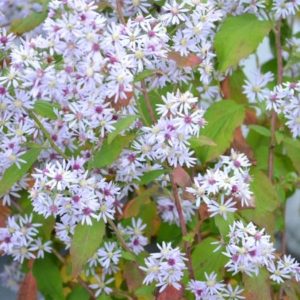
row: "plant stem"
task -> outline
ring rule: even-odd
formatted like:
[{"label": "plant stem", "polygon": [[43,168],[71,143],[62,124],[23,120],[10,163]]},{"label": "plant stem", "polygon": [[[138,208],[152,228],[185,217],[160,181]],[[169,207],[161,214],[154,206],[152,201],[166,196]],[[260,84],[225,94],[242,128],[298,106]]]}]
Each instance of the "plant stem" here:
[{"label": "plant stem", "polygon": [[147,91],[146,85],[144,79],[143,81],[142,79],[141,84],[142,91],[147,108],[148,111],[150,115],[151,119],[153,123],[157,123],[155,122],[157,121],[151,104],[151,99],[150,101],[149,95]]},{"label": "plant stem", "polygon": [[78,275],[77,279],[80,285],[87,290],[87,291],[90,295],[93,300],[96,299],[96,298],[93,292],[85,281],[79,276]]},{"label": "plant stem", "polygon": [[[175,204],[178,213],[180,224],[182,235],[183,237],[187,236],[187,230],[186,223],[184,217],[180,199],[179,197],[178,190],[177,186],[174,180],[174,178],[172,174],[170,174],[170,177]],[[184,241],[184,246],[186,254],[188,260],[187,262],[189,274],[190,279],[195,279],[194,271],[193,269],[191,255],[191,245],[188,241]]]},{"label": "plant stem", "polygon": [[125,19],[123,13],[122,0],[116,0],[116,10],[118,17],[122,24],[126,24]]},{"label": "plant stem", "polygon": [[117,227],[111,219],[107,219],[110,226],[113,230],[123,249],[129,252],[133,252],[132,251],[127,245],[122,235]]},{"label": "plant stem", "polygon": [[[271,137],[269,149],[268,166],[268,176],[271,181],[273,181],[274,165],[274,152],[276,144],[276,136],[275,138],[276,124],[277,115],[273,108],[271,112]],[[276,57],[277,61],[277,84],[282,84],[283,80],[283,62],[282,55],[281,34],[281,21],[279,20],[276,25],[274,32],[275,32]]]},{"label": "plant stem", "polygon": [[34,120],[36,124],[43,133],[46,138],[49,142],[53,149],[65,159],[67,160],[68,158],[64,152],[60,149],[59,148],[54,142],[51,137],[49,133],[38,118],[32,111],[28,110],[27,111],[28,115]]},{"label": "plant stem", "polygon": [[[132,251],[127,245],[122,235],[117,227],[111,219],[108,219],[108,222],[111,227],[116,235],[117,238],[121,245],[124,250],[130,253],[132,253]],[[132,263],[134,263],[138,270],[142,272],[139,268],[139,264],[135,261]]]},{"label": "plant stem", "polygon": [[53,247],[52,252],[58,259],[62,264],[65,264],[65,260],[63,256],[54,248]]}]

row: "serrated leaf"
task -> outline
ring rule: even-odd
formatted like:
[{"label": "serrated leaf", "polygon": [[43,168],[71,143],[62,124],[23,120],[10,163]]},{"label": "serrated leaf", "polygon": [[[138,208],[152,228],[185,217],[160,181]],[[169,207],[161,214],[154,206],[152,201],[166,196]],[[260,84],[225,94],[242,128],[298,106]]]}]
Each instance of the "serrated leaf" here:
[{"label": "serrated leaf", "polygon": [[252,181],[250,185],[250,189],[253,193],[255,198],[255,209],[246,209],[240,212],[241,216],[245,218],[248,221],[254,222],[258,225],[266,228],[268,232],[273,232],[274,222],[274,212],[279,205],[279,201],[278,196],[271,182],[268,178],[263,172],[256,169],[252,169],[251,172]]},{"label": "serrated leaf", "polygon": [[105,224],[102,219],[101,221],[94,221],[92,225],[86,225],[79,224],[76,226],[70,250],[72,265],[72,272],[73,276],[77,276],[81,271],[83,267],[87,260],[93,256],[96,251],[100,246],[105,232]]},{"label": "serrated leaf", "polygon": [[234,213],[227,213],[227,219],[225,220],[222,216],[218,215],[215,216],[214,219],[216,225],[220,233],[224,239],[225,239],[230,230],[230,228],[229,226],[233,223],[235,219],[234,217]]},{"label": "serrated leaf", "polygon": [[34,112],[38,114],[43,117],[53,120],[55,120],[57,119],[57,115],[55,114],[54,109],[58,107],[47,101],[41,100],[37,100],[34,104],[34,109],[33,107]]},{"label": "serrated leaf", "polygon": [[138,82],[143,80],[155,74],[155,71],[153,70],[145,70],[137,74],[134,78],[134,82]]},{"label": "serrated leaf", "polygon": [[189,143],[191,148],[195,150],[196,150],[201,147],[206,146],[216,146],[216,143],[212,140],[209,138],[205,136],[202,135],[198,137],[194,137],[190,138]]},{"label": "serrated leaf", "polygon": [[265,127],[258,125],[250,125],[249,128],[260,134],[264,136],[269,137],[271,136],[271,133],[269,129]]},{"label": "serrated leaf", "polygon": [[192,254],[192,258],[193,266],[195,273],[195,277],[199,280],[204,280],[205,278],[204,273],[216,272],[218,279],[222,278],[222,275],[224,270],[224,266],[228,259],[220,252],[222,251],[213,252],[217,246],[210,243],[218,241],[214,238],[208,237],[196,246]]},{"label": "serrated leaf", "polygon": [[6,169],[0,181],[0,196],[1,196],[8,192],[11,187],[24,176],[34,163],[37,159],[42,149],[38,148],[28,150],[25,154],[20,157],[21,159],[26,161],[26,163],[21,163],[19,169],[14,163],[10,168]]},{"label": "serrated leaf", "polygon": [[231,100],[222,100],[222,101],[215,103],[210,106],[206,112],[204,117],[208,123],[202,130],[201,133],[202,134],[216,143],[216,146],[213,147],[209,146],[204,146],[194,150],[202,162],[210,161],[218,157],[225,152],[225,151],[230,145],[233,140],[234,136],[235,129],[240,126],[243,122],[245,115],[245,107]]},{"label": "serrated leaf", "polygon": [[63,286],[61,276],[59,269],[54,260],[50,255],[45,255],[44,259],[39,259],[34,262],[33,267],[33,274],[36,279],[39,291],[44,295],[46,299],[57,300],[64,300],[65,298],[63,294]]},{"label": "serrated leaf", "polygon": [[146,185],[154,181],[154,180],[162,175],[167,173],[168,171],[164,169],[161,169],[157,170],[152,170],[144,173],[140,180],[139,179],[140,184],[142,184]]},{"label": "serrated leaf", "polygon": [[258,275],[250,277],[246,275],[243,275],[243,279],[245,291],[246,300],[258,300],[256,299],[270,300],[272,299],[271,292],[271,288],[269,278],[269,274],[265,269],[261,268]]},{"label": "serrated leaf", "polygon": [[118,122],[113,125],[115,128],[115,130],[109,134],[107,140],[108,144],[112,144],[110,143],[124,130],[128,129],[137,118],[137,116],[131,115],[129,116],[128,116],[119,120]]},{"label": "serrated leaf", "polygon": [[89,163],[89,168],[101,168],[112,164],[119,156],[124,148],[128,147],[135,137],[135,134],[129,134],[125,136],[120,136],[116,139],[113,140],[110,145],[106,140],[103,144],[100,150],[95,153],[93,158]]},{"label": "serrated leaf", "polygon": [[248,102],[246,95],[243,92],[243,86],[246,79],[246,77],[243,71],[239,68],[233,72],[228,78],[229,95],[228,99],[231,99],[238,103],[244,104]]},{"label": "serrated leaf", "polygon": [[215,37],[215,46],[218,62],[218,69],[223,72],[230,67],[235,67],[241,59],[245,58],[255,51],[258,46],[262,41],[264,37],[268,35],[273,26],[270,21],[259,21],[256,16],[252,14],[244,14],[240,16],[229,16],[221,26]]},{"label": "serrated leaf", "polygon": [[297,172],[300,173],[300,141],[298,140],[287,137],[284,137],[283,140],[285,150],[286,148],[287,155],[291,160],[294,167]]},{"label": "serrated leaf", "polygon": [[24,18],[23,19],[19,19],[13,20],[11,24],[10,31],[17,35],[21,35],[24,33],[31,31],[37,27],[47,18],[48,14],[47,3],[50,1],[46,0],[42,2],[44,2],[43,9],[41,12],[33,12]]}]

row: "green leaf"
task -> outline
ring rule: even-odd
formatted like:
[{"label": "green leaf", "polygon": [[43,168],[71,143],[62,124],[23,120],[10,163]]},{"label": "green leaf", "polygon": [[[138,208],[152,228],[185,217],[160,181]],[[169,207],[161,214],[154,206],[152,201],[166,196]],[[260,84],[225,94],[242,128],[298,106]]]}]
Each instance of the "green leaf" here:
[{"label": "green leaf", "polygon": [[125,136],[120,136],[116,139],[113,140],[109,145],[107,141],[106,140],[103,144],[100,150],[95,153],[93,159],[89,161],[89,168],[101,168],[112,164],[117,159],[124,148],[128,147],[135,137],[135,134],[129,134]]},{"label": "green leaf", "polygon": [[271,287],[269,278],[269,274],[265,269],[261,268],[259,272],[258,276],[252,276],[252,277],[245,275],[243,275],[243,279],[246,297],[247,300],[258,300],[256,299],[270,300],[272,299],[271,292]]},{"label": "green leaf", "polygon": [[79,285],[78,285],[73,288],[72,289],[71,293],[68,295],[67,300],[89,300],[90,298],[90,296],[86,289]]},{"label": "green leaf", "polygon": [[135,290],[135,295],[139,298],[137,299],[146,300],[154,300],[155,298],[154,296],[155,292],[155,288],[152,284],[152,286],[144,286],[140,287]]},{"label": "green leaf", "polygon": [[13,20],[11,24],[10,31],[18,35],[22,35],[24,33],[31,31],[37,27],[46,19],[48,15],[48,11],[47,7],[49,1],[47,0],[42,2],[44,2],[44,7],[42,11],[40,12],[34,12],[22,19],[19,19]]},{"label": "green leaf", "polygon": [[300,141],[298,140],[287,137],[284,137],[284,146],[286,150],[287,154],[287,155],[290,159],[296,171],[300,174]]},{"label": "green leaf", "polygon": [[238,103],[244,104],[248,103],[247,97],[246,96],[243,92],[243,86],[246,79],[246,77],[243,71],[239,68],[233,72],[228,78],[229,83],[228,81],[230,93],[229,98],[233,100]]},{"label": "green leaf", "polygon": [[218,69],[223,72],[230,67],[235,67],[241,59],[245,58],[254,52],[265,36],[269,33],[272,28],[272,23],[268,21],[259,21],[256,16],[252,14],[244,14],[240,16],[229,16],[221,26],[220,30],[216,33],[215,42],[215,46],[218,62]]},{"label": "green leaf", "polygon": [[212,140],[209,138],[205,136],[202,135],[198,137],[193,137],[189,139],[189,143],[191,148],[197,152],[197,151],[200,147],[207,146],[216,146],[216,143]]},{"label": "green leaf", "polygon": [[204,146],[198,149],[195,149],[197,155],[202,162],[207,162],[212,160],[223,154],[230,145],[233,139],[235,129],[240,126],[243,122],[245,115],[245,110],[244,105],[238,104],[231,100],[225,100],[215,103],[209,107],[204,116],[208,124],[202,129],[201,134],[212,140],[218,145],[213,147],[209,146]]},{"label": "green leaf", "polygon": [[140,184],[146,185],[152,182],[157,178],[162,175],[168,172],[168,171],[164,169],[160,169],[158,170],[152,170],[144,173],[142,177],[140,179]]},{"label": "green leaf", "polygon": [[220,250],[216,252],[213,252],[217,246],[210,243],[218,241],[211,237],[207,237],[209,238],[204,239],[201,243],[196,246],[192,254],[192,260],[193,266],[195,273],[195,277],[199,280],[205,280],[205,273],[217,272],[216,273],[219,279],[221,278],[224,271],[224,266],[228,259],[222,254]]},{"label": "green leaf", "polygon": [[139,73],[135,76],[134,81],[135,83],[143,80],[155,74],[156,73],[152,70],[145,70]]},{"label": "green leaf", "polygon": [[274,212],[279,205],[279,201],[278,196],[272,184],[268,178],[264,173],[260,171],[256,169],[251,170],[252,181],[250,185],[250,189],[253,193],[255,198],[255,209],[246,209],[240,212],[241,216],[245,218],[248,221],[254,222],[258,225],[266,228],[269,233],[273,232],[274,226]]},{"label": "green leaf", "polygon": [[175,245],[176,245],[181,241],[182,237],[180,228],[176,225],[174,224],[170,224],[163,222],[162,222],[159,229],[157,236],[157,242],[162,243],[163,241],[167,242],[171,242]]},{"label": "green leaf", "polygon": [[54,260],[52,256],[48,255],[44,255],[46,256],[42,259],[35,260],[33,266],[33,274],[36,279],[39,291],[44,295],[46,299],[57,300],[64,300],[65,298],[63,294],[63,287],[61,275],[59,269]]},{"label": "green leaf", "polygon": [[130,252],[126,251],[122,251],[122,258],[126,259],[124,260],[132,261],[136,261],[136,259],[134,255]]},{"label": "green leaf", "polygon": [[233,223],[235,219],[234,217],[234,213],[227,213],[227,219],[225,220],[222,216],[218,215],[215,216],[214,219],[216,225],[219,231],[223,238],[227,238],[226,237],[229,232],[230,228],[229,226]]},{"label": "green leaf", "polygon": [[128,116],[119,120],[118,122],[113,125],[115,128],[115,130],[109,134],[107,140],[108,144],[112,144],[110,143],[124,130],[125,130],[131,126],[133,122],[137,119],[137,116],[131,115],[129,116]]},{"label": "green leaf", "polygon": [[93,256],[96,251],[100,246],[105,232],[105,223],[101,220],[99,221],[94,221],[92,225],[84,225],[80,224],[76,226],[70,250],[72,265],[72,272],[73,276],[77,276],[81,271],[83,267],[87,260]]},{"label": "green leaf", "polygon": [[25,175],[37,159],[42,149],[40,148],[34,148],[27,151],[23,156],[22,154],[21,159],[26,161],[26,163],[21,163],[19,168],[14,164],[7,169],[5,171],[0,182],[0,196],[1,196],[8,192],[11,187]]},{"label": "green leaf", "polygon": [[55,108],[58,108],[58,106],[51,103],[47,101],[41,100],[37,100],[34,105],[34,112],[35,112],[41,116],[52,120],[56,120],[57,118],[57,116],[54,111]]},{"label": "green leaf", "polygon": [[269,129],[265,127],[258,125],[249,125],[249,128],[253,130],[261,135],[268,137],[272,136],[271,135],[271,133]]}]

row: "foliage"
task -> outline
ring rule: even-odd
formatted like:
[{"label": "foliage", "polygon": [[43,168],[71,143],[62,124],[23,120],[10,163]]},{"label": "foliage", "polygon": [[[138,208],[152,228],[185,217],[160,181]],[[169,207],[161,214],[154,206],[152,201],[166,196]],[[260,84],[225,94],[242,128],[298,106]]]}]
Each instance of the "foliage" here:
[{"label": "foliage", "polygon": [[[47,300],[130,299],[144,300],[183,299],[299,299],[300,264],[285,249],[285,203],[298,187],[300,168],[300,81],[299,33],[293,28],[300,6],[299,1],[228,0],[216,1],[142,1],[36,0],[23,5],[23,1],[1,1],[0,36],[0,205],[0,253],[12,260],[0,274],[1,283],[17,290],[19,300],[36,300],[40,294]],[[269,43],[272,57],[262,64],[259,47],[263,41]],[[252,75],[244,65],[248,57],[256,59],[256,71]]]}]

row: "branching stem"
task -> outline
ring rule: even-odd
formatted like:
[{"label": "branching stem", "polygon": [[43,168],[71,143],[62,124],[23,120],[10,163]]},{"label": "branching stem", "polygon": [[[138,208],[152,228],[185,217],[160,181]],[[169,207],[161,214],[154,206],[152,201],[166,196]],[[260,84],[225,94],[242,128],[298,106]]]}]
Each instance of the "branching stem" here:
[{"label": "branching stem", "polygon": [[[171,173],[170,176],[172,188],[176,208],[178,213],[182,236],[185,237],[187,236],[187,229],[185,220],[182,208],[181,203],[178,192],[178,188]],[[191,254],[191,246],[190,242],[186,241],[184,241],[184,246],[186,254],[187,259],[188,259],[187,263],[189,274],[190,279],[195,279],[194,270],[193,270]]]}]

